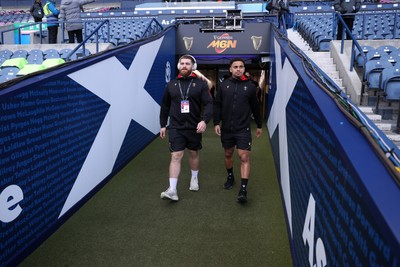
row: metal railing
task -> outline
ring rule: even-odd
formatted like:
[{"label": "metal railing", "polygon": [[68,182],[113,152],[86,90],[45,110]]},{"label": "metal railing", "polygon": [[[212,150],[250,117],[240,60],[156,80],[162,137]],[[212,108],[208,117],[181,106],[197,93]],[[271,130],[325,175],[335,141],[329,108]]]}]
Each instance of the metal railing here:
[{"label": "metal railing", "polygon": [[[99,52],[99,42],[110,42],[110,30],[112,21],[109,19],[94,19],[92,20],[61,21],[58,22],[60,26],[61,34],[61,43],[65,43],[67,42],[65,30],[67,24],[79,23],[83,23],[84,39],[72,52],[67,58],[67,60],[81,47],[83,47],[83,51],[85,51],[85,45],[87,41],[95,36],[94,40],[96,45],[96,53]],[[44,35],[45,27],[48,22],[38,22],[34,23],[30,23],[13,28],[1,31],[1,43],[4,43],[4,34],[7,32],[14,32],[17,34],[14,38],[16,44],[21,44],[23,31],[26,29],[33,30],[38,30],[39,34],[40,44],[43,44],[43,39]],[[144,31],[136,37],[139,39],[151,36],[163,30],[162,26],[154,17],[148,24]],[[95,29],[89,31],[89,23],[96,23],[97,25]],[[107,25],[106,29],[104,29],[103,25]],[[134,41],[134,39],[130,39],[130,41]],[[103,31],[107,31],[104,33]]]},{"label": "metal railing", "polygon": [[[355,37],[353,36],[352,32],[348,27],[341,16],[337,13],[333,13],[334,19],[333,17],[333,21],[338,23],[333,23],[333,33],[337,32],[336,31],[336,27],[340,22],[343,27],[342,28],[342,33],[338,32],[337,35],[341,36],[341,41],[340,54],[344,54],[344,44],[345,36],[347,35],[350,39],[352,44],[351,47],[351,57],[350,62],[349,71],[352,72],[354,68],[355,54],[357,49],[363,59],[363,63],[365,66],[366,60],[366,56],[364,53],[362,48]],[[364,76],[366,75],[363,75],[362,82],[361,94],[360,99],[360,105],[362,104],[362,100],[365,89],[365,81],[366,83]],[[365,68],[363,68],[364,70],[365,72]]]},{"label": "metal railing", "polygon": [[[103,25],[107,24],[108,34],[109,32],[110,26],[110,21],[107,19],[103,21],[93,30],[93,32],[86,36],[82,42],[77,46],[66,56],[65,60],[68,61],[73,54],[81,47],[83,48],[83,55],[81,56],[86,56],[86,52],[85,45],[88,40],[94,35],[96,36],[95,41],[96,39],[96,53],[100,52],[99,51],[99,30],[102,29]],[[62,30],[64,28],[64,23],[62,23]],[[61,31],[63,31],[63,35],[64,34],[64,30]],[[109,40],[109,34],[108,35],[107,34]]]},{"label": "metal railing", "polygon": [[1,44],[4,44],[4,33],[12,31],[12,32],[17,31],[18,35],[17,36],[17,44],[21,44],[21,37],[22,33],[21,31],[26,28],[32,28],[36,26],[40,27],[39,28],[39,32],[40,42],[42,45],[43,33],[43,24],[47,24],[47,22],[33,22],[35,23],[31,23],[24,25],[22,25],[16,28],[12,28],[7,30],[2,30],[1,33]]}]

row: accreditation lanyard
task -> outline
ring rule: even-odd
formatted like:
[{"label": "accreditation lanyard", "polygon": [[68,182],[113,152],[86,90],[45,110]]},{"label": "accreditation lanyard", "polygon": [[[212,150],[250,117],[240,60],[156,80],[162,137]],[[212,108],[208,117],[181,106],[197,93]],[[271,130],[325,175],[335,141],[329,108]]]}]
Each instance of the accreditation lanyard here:
[{"label": "accreditation lanyard", "polygon": [[189,113],[189,102],[188,97],[190,89],[193,80],[192,78],[187,89],[185,95],[183,93],[180,81],[178,81],[179,88],[181,96],[181,113]]}]

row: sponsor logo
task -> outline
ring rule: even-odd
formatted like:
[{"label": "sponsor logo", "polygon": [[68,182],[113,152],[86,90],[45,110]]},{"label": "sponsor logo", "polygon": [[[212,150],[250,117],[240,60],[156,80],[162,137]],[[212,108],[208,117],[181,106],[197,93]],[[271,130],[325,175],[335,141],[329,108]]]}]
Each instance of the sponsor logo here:
[{"label": "sponsor logo", "polygon": [[237,40],[234,40],[232,36],[231,36],[227,33],[225,33],[219,36],[218,35],[214,35],[214,40],[206,47],[209,48],[215,48],[215,52],[219,54],[224,52],[226,49],[231,48],[236,48],[237,44]]},{"label": "sponsor logo", "polygon": [[192,37],[185,37],[187,36],[183,37],[184,45],[185,45],[185,49],[188,51],[190,51],[191,47],[192,47],[194,38]]},{"label": "sponsor logo", "polygon": [[253,48],[258,51],[262,43],[262,36],[251,36],[251,39],[253,44]]}]

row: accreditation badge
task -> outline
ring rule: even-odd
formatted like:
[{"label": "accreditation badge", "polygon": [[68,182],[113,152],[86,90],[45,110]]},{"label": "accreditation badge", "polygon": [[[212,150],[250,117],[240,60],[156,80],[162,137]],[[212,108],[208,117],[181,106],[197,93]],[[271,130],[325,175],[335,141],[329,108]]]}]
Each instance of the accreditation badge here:
[{"label": "accreditation badge", "polygon": [[189,113],[189,101],[187,100],[181,100],[181,113]]}]

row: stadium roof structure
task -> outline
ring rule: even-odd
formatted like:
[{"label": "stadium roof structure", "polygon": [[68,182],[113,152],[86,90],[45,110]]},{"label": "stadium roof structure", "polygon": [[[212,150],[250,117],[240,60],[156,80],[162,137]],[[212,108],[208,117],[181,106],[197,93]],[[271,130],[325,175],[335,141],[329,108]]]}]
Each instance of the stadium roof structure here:
[{"label": "stadium roof structure", "polygon": [[236,4],[235,1],[226,1],[222,2],[208,1],[200,2],[172,2],[150,3],[145,3],[136,5],[134,13],[137,15],[158,15],[162,14],[166,15],[175,14],[182,14],[211,15],[215,13],[224,13],[228,10],[240,9],[244,12],[263,12],[263,3]]}]

